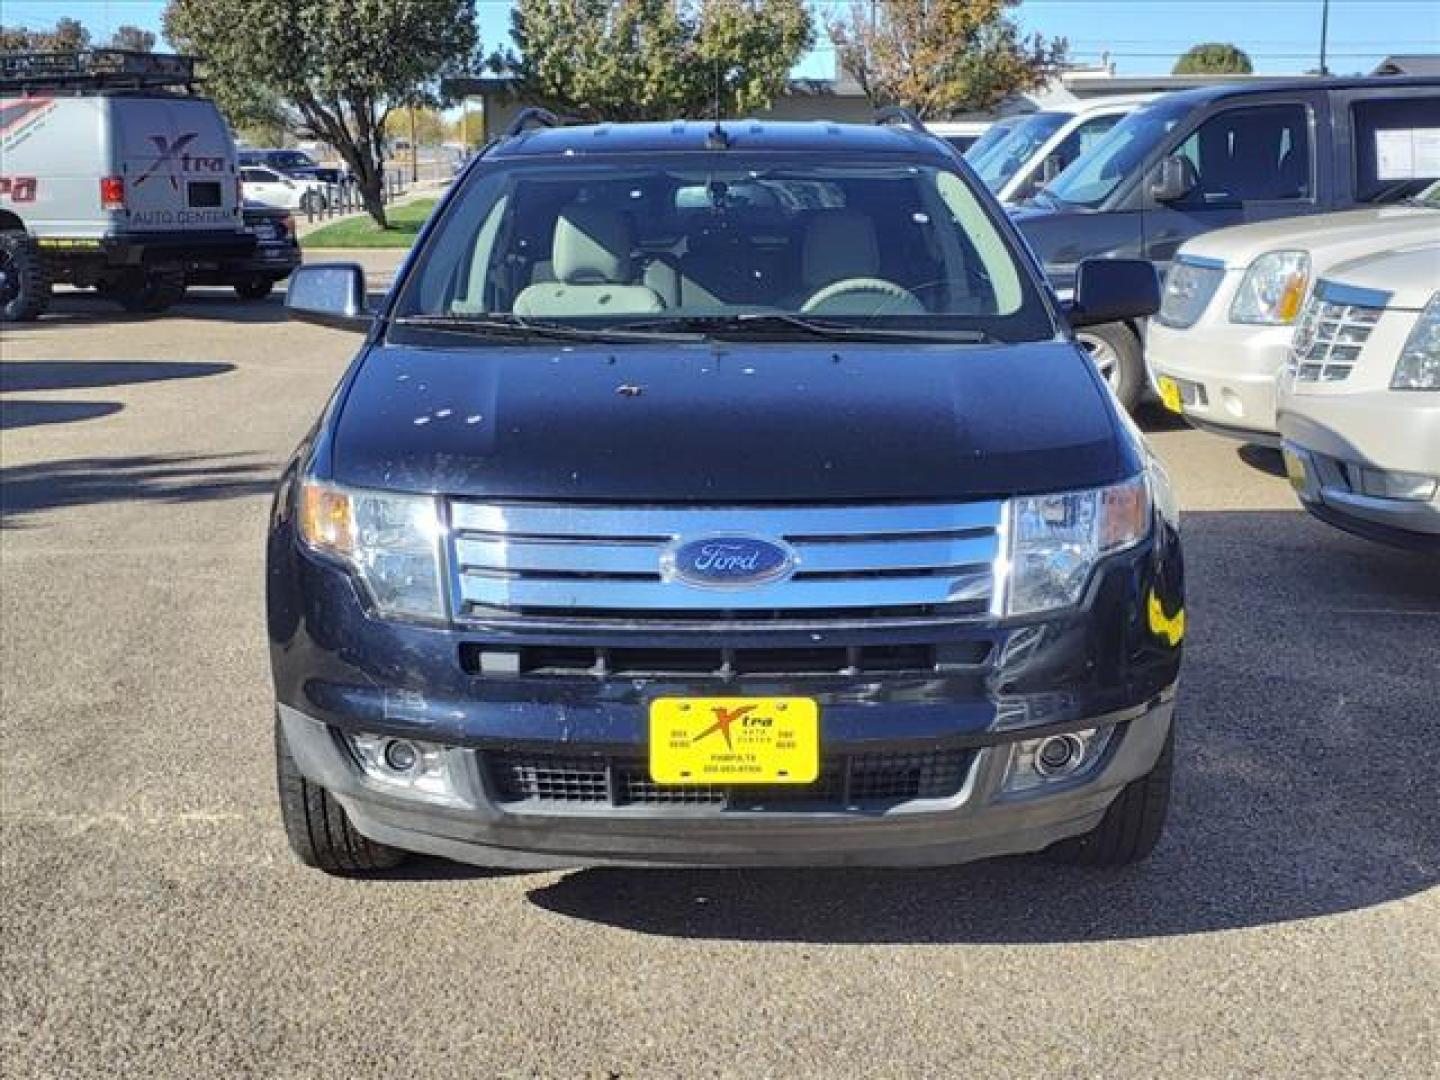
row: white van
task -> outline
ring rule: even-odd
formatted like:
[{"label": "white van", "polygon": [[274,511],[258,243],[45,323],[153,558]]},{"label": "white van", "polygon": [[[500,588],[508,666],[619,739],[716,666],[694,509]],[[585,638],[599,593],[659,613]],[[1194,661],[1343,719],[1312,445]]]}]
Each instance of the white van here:
[{"label": "white van", "polygon": [[1009,130],[1007,135],[988,149],[970,159],[980,177],[1004,204],[1017,204],[1033,196],[1038,189],[1070,165],[1129,113],[1159,95],[1112,95],[1098,99],[1064,104],[1030,114]]},{"label": "white van", "polygon": [[11,321],[34,318],[46,308],[53,281],[97,288],[132,311],[160,311],[184,295],[185,265],[196,258],[244,257],[254,247],[254,237],[243,228],[235,150],[226,124],[213,102],[193,94],[193,64],[188,58],[108,50],[92,50],[74,54],[19,53],[0,56],[0,319]]}]

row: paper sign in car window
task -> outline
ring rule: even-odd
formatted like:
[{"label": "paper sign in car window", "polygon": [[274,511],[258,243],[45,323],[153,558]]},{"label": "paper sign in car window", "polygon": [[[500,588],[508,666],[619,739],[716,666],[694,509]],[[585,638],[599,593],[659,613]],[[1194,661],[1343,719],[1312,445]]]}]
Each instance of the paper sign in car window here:
[{"label": "paper sign in car window", "polygon": [[1375,134],[1377,180],[1388,181],[1440,177],[1440,128],[1378,130]]}]

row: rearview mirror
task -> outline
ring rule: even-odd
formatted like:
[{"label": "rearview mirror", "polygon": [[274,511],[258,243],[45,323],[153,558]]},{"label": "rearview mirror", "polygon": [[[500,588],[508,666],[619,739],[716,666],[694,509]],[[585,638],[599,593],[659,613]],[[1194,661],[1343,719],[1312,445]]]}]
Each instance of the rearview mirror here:
[{"label": "rearview mirror", "polygon": [[342,329],[366,330],[372,320],[366,308],[367,295],[364,272],[357,263],[331,263],[299,266],[290,277],[285,302],[287,313],[296,320]]},{"label": "rearview mirror", "polygon": [[1073,300],[1067,312],[1069,323],[1074,328],[1148,317],[1159,310],[1161,299],[1159,277],[1153,265],[1146,260],[1124,259],[1091,259],[1080,262],[1077,270]]},{"label": "rearview mirror", "polygon": [[1157,203],[1166,203],[1175,202],[1185,198],[1197,187],[1199,179],[1193,162],[1182,155],[1171,155],[1160,162],[1150,187],[1151,196]]}]

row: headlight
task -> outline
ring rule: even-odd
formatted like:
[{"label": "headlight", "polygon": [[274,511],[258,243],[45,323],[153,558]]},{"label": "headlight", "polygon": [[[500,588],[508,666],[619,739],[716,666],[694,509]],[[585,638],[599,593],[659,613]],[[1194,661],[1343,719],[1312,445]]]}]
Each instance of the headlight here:
[{"label": "headlight", "polygon": [[1310,283],[1310,257],[1304,251],[1279,251],[1263,255],[1251,263],[1238,289],[1230,310],[1230,322],[1245,324],[1286,325],[1292,324],[1300,310]]},{"label": "headlight", "polygon": [[1395,390],[1440,390],[1440,293],[1435,293],[1424,309],[1406,341],[1396,365],[1390,385]]},{"label": "headlight", "polygon": [[1179,329],[1189,328],[1200,318],[1224,276],[1223,264],[1196,261],[1181,255],[1169,268],[1163,285],[1161,307],[1155,318],[1162,324]]},{"label": "headlight", "polygon": [[361,578],[379,615],[442,621],[446,616],[440,540],[443,532],[434,497],[353,490],[306,480],[300,485],[298,523],[301,540],[313,550],[344,560]]},{"label": "headlight", "polygon": [[1146,475],[1142,475],[1106,488],[1014,499],[1009,503],[1009,578],[1004,601],[1003,615],[1029,614],[1077,604],[1098,559],[1136,545],[1148,535],[1151,524],[1151,499]]}]

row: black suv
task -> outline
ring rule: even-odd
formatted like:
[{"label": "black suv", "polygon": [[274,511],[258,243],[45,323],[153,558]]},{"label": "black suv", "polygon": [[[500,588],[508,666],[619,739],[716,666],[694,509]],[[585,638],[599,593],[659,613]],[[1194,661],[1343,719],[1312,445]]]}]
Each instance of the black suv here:
[{"label": "black suv", "polygon": [[[1166,95],[1130,114],[1014,216],[1061,295],[1074,286],[1077,269],[1085,260],[1100,257],[1146,258],[1163,271],[1184,242],[1202,233],[1232,225],[1401,201],[1439,177],[1433,157],[1415,149],[1440,126],[1440,78],[1401,78],[1269,80],[1201,88]],[[1144,391],[1143,326],[1137,319],[1089,327],[1081,337],[1124,404],[1133,405]]]},{"label": "black suv", "polygon": [[302,266],[286,301],[295,317],[363,330],[361,350],[279,484],[268,541],[268,601],[282,816],[298,857],[332,872],[373,871],[415,850],[482,864],[920,865],[1045,849],[1072,862],[1124,863],[1149,852],[1165,818],[1173,748],[1172,708],[1186,618],[1176,514],[1165,478],[1069,327],[1148,314],[1159,302],[1151,265],[1110,259],[1080,268],[1072,306],[1063,311],[1005,214],[950,147],[913,124],[674,123],[563,128],[534,115],[473,162],[437,207],[389,295],[372,315],[358,266]]}]

